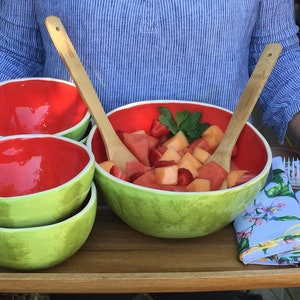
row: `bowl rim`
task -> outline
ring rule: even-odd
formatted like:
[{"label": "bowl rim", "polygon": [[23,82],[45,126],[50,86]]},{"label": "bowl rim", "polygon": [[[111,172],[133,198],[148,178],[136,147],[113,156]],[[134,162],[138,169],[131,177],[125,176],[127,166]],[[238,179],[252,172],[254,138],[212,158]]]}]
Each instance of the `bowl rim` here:
[{"label": "bowl rim", "polygon": [[66,223],[78,218],[85,213],[90,210],[91,206],[93,206],[96,201],[97,203],[97,190],[96,186],[94,182],[92,182],[89,191],[88,195],[90,195],[88,199],[86,198],[84,202],[82,203],[86,202],[82,209],[79,210],[79,211],[72,215],[63,219],[63,220],[51,224],[45,225],[34,226],[28,227],[16,228],[4,227],[0,227],[0,232],[7,233],[12,232],[10,233],[14,233],[26,231],[26,232],[31,231],[41,231],[61,226]]},{"label": "bowl rim", "polygon": [[[15,82],[34,81],[49,81],[61,83],[77,88],[75,84],[73,82],[61,79],[48,77],[27,77],[25,78],[18,78],[10,79],[0,82],[0,87],[7,84]],[[52,134],[54,134],[64,135],[74,130],[75,130],[81,126],[91,118],[91,115],[88,109],[88,107],[86,112],[83,116],[81,120],[72,126],[68,128],[58,132]],[[4,137],[6,136],[0,135],[0,137]]]},{"label": "bowl rim", "polygon": [[[272,163],[272,153],[271,148],[269,144],[262,134],[247,120],[247,125],[252,129],[263,142],[265,146],[267,155],[267,161],[264,167],[258,175],[246,182],[240,185],[222,190],[202,192],[188,192],[189,196],[190,195],[208,195],[224,193],[224,191],[229,192],[233,192],[242,189],[246,185],[250,184],[258,180],[263,176],[267,176],[270,171]],[[216,108],[232,114],[233,112],[225,108],[220,107],[212,104],[193,101],[187,100],[176,100],[164,99],[160,100],[159,99],[155,100],[145,100],[137,102],[127,104],[116,108],[107,113],[107,117],[117,111],[140,105],[151,104],[155,102],[160,103],[170,103],[177,102],[191,104],[199,104],[202,106],[204,106]],[[185,195],[187,192],[178,192],[161,190],[137,185],[120,179],[112,175],[101,167],[95,159],[95,166],[96,170],[100,171],[103,175],[114,180],[120,184],[141,190],[151,191],[157,194],[171,194],[177,193]],[[88,136],[86,143],[87,147],[92,150],[92,139],[97,128],[95,124],[91,130]]]},{"label": "bowl rim", "polygon": [[[61,135],[63,136],[73,131],[73,130],[76,131],[76,129],[80,128],[86,121],[87,123],[87,128],[89,124],[89,120],[91,116],[89,111],[87,110],[86,114],[83,117],[80,121],[71,127],[62,131],[55,133],[57,135]],[[79,137],[80,140],[83,137]]]},{"label": "bowl rim", "polygon": [[0,196],[0,201],[5,201],[9,198],[9,201],[18,201],[22,199],[34,196],[39,196],[49,192],[54,191],[60,189],[66,185],[69,185],[78,179],[81,175],[85,173],[90,169],[95,167],[95,157],[92,151],[87,146],[80,142],[75,140],[58,135],[46,134],[21,134],[17,135],[4,136],[0,138],[0,144],[1,141],[17,139],[21,138],[22,139],[28,139],[45,138],[58,139],[68,143],[71,143],[81,148],[88,154],[89,158],[88,162],[80,172],[66,182],[58,186],[52,188],[37,192],[24,195],[4,197],[5,196]]},{"label": "bowl rim", "polygon": [[10,83],[15,82],[32,81],[51,81],[63,83],[68,84],[68,85],[76,87],[76,85],[71,81],[66,80],[52,77],[21,77],[19,78],[14,78],[5,80],[0,82],[0,86]]}]

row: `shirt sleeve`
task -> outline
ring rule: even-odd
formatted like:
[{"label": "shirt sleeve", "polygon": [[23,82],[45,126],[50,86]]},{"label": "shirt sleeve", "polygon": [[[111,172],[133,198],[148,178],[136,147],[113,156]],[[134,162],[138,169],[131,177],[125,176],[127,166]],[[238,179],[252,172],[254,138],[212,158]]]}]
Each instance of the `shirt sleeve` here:
[{"label": "shirt sleeve", "polygon": [[297,36],[298,27],[296,26],[294,14],[294,0],[261,0],[260,7],[256,24],[253,32],[250,50],[250,71],[251,73],[262,51],[267,43],[277,42],[282,45],[283,50],[259,99],[259,106],[262,112],[262,124],[272,128],[278,133],[280,142],[282,143],[287,129],[288,123],[297,112],[300,111],[300,55],[299,40]]},{"label": "shirt sleeve", "polygon": [[1,0],[0,3],[0,65],[0,81],[16,78],[37,76],[43,70],[44,53],[40,34],[34,12],[34,4],[32,0]]}]

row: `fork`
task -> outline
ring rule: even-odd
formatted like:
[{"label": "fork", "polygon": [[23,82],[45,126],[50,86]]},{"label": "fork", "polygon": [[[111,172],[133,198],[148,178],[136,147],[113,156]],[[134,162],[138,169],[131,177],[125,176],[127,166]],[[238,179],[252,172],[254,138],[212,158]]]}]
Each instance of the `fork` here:
[{"label": "fork", "polygon": [[289,179],[290,185],[291,183],[292,188],[296,189],[300,189],[300,161],[298,157],[297,158],[291,157],[283,157],[283,161],[286,173],[287,173]]}]

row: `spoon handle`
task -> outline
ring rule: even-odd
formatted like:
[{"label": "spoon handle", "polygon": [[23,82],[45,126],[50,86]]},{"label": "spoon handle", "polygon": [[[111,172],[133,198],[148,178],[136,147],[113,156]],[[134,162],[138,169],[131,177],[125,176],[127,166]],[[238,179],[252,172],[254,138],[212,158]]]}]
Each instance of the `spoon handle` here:
[{"label": "spoon handle", "polygon": [[132,161],[137,159],[133,155],[125,146],[119,138],[108,119],[94,88],[84,67],[80,60],[72,43],[60,19],[55,16],[50,16],[45,19],[45,24],[51,38],[56,48],[71,76],[79,92],[86,104],[102,136],[105,146],[108,159],[112,160],[120,167],[124,170],[126,161]]},{"label": "spoon handle", "polygon": [[282,48],[280,44],[276,43],[270,43],[272,44],[267,44],[254,69],[243,92],[232,116],[228,124],[219,146],[209,160],[212,160],[220,164],[225,170],[229,171],[230,167],[231,153],[242,130],[252,112],[257,101],[266,83],[281,52]]}]

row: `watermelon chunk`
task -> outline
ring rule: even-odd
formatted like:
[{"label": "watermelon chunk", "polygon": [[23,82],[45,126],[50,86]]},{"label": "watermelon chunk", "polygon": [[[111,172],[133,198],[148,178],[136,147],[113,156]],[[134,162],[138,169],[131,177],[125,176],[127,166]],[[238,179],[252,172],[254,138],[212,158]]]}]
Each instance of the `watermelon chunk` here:
[{"label": "watermelon chunk", "polygon": [[150,165],[148,157],[149,153],[149,141],[146,135],[137,133],[123,133],[123,139],[124,143],[127,147],[135,156],[140,162],[146,166],[150,166]]},{"label": "watermelon chunk", "polygon": [[145,165],[138,161],[131,161],[126,163],[126,172],[129,177],[133,174],[138,173],[144,173],[150,169],[150,167]]},{"label": "watermelon chunk", "polygon": [[142,175],[137,178],[137,179],[133,181],[133,183],[138,185],[148,187],[152,187],[156,182],[156,177],[153,169],[150,169]]},{"label": "watermelon chunk", "polygon": [[214,161],[211,161],[199,169],[198,170],[198,178],[211,180],[210,181],[210,188],[212,191],[217,190],[222,186],[224,180],[226,179],[227,175],[227,171]]}]

